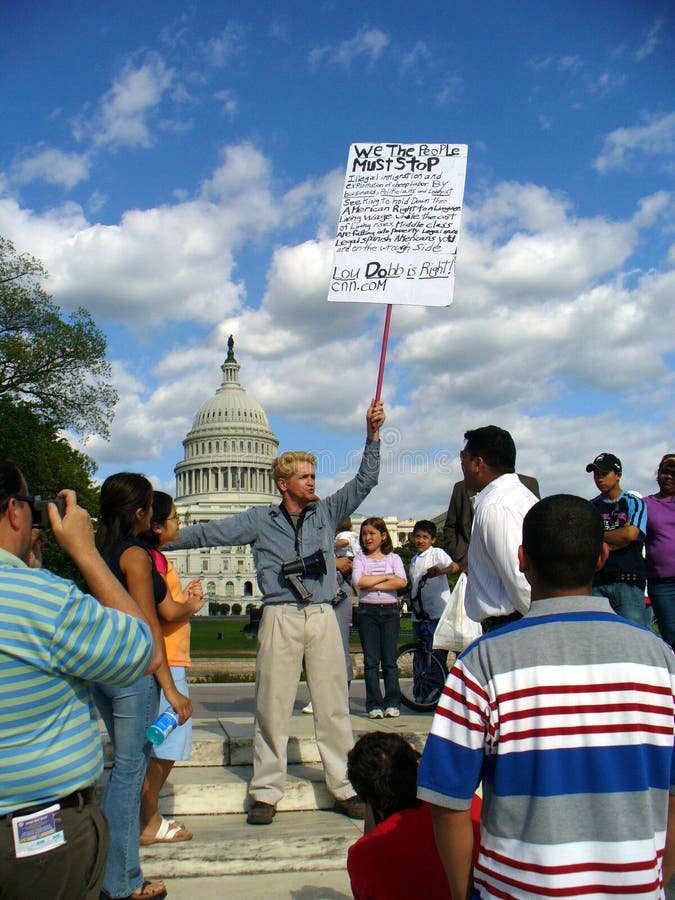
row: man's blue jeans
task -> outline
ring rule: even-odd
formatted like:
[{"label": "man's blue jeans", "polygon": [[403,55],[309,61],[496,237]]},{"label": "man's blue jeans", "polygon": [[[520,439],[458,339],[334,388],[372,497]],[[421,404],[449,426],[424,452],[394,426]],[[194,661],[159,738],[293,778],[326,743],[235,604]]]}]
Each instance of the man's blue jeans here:
[{"label": "man's blue jeans", "polygon": [[660,634],[664,641],[670,644],[675,640],[675,576],[670,578],[648,579],[648,592]]},{"label": "man's blue jeans", "polygon": [[616,582],[608,584],[593,586],[592,593],[597,596],[601,596],[608,599],[613,610],[619,615],[636,623],[651,628],[651,613],[646,606],[643,588],[623,582]]},{"label": "man's blue jeans", "polygon": [[127,897],[141,886],[143,881],[139,855],[141,789],[151,747],[145,736],[145,730],[155,719],[158,712],[159,688],[154,676],[144,676],[129,686],[119,687],[98,684],[94,685],[94,699],[104,721],[115,750],[114,760],[101,805],[110,826],[110,845],[103,889],[112,898]]},{"label": "man's blue jeans", "polygon": [[[396,662],[400,617],[398,603],[385,604],[360,604],[358,610],[358,630],[364,654],[364,677],[366,688],[366,707],[368,712],[374,709],[400,708],[400,692]],[[381,663],[385,693],[383,698],[380,687],[378,670]]]}]

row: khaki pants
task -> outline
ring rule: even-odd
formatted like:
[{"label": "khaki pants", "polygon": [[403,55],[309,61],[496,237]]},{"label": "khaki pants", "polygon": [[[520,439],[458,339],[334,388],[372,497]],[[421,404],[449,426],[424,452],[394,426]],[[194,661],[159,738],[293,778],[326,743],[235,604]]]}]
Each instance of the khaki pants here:
[{"label": "khaki pants", "polygon": [[256,710],[254,726],[253,776],[248,790],[251,799],[276,805],[284,793],[287,764],[287,747],[290,722],[304,658],[307,681],[314,710],[315,733],[329,791],[337,798],[346,799],[355,793],[346,776],[346,756],[353,745],[343,647],[335,612],[330,604],[288,604],[265,606],[259,631],[256,664]]}]

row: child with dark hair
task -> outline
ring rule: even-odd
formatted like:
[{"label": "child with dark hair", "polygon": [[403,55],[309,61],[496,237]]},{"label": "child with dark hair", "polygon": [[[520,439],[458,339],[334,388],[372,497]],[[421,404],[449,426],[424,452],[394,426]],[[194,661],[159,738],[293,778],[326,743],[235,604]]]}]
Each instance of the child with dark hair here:
[{"label": "child with dark hair", "polygon": [[[390,900],[394,897],[428,897],[440,900],[451,897],[446,875],[435,845],[430,805],[416,798],[419,752],[400,735],[395,733],[373,732],[362,736],[348,755],[348,776],[360,799],[366,803],[366,823],[370,815],[372,826],[348,851],[347,866],[354,898],[358,900]],[[480,814],[480,799],[475,797],[472,806],[473,827],[477,839]]]},{"label": "child with dark hair", "polygon": [[[364,654],[364,676],[366,687],[366,706],[369,718],[399,717],[400,694],[396,661],[396,653],[400,619],[397,591],[405,587],[407,582],[401,557],[393,552],[392,542],[384,520],[378,517],[365,518],[361,526],[359,539],[363,553],[355,558],[352,573],[352,583],[359,592],[358,628]],[[383,698],[379,681],[379,668],[381,664],[385,693]]]},{"label": "child with dark hair", "polygon": [[[169,607],[166,601],[157,607],[168,665],[177,689],[189,697],[187,669],[190,665],[190,627],[189,618],[203,607],[205,600],[199,580],[193,580],[182,590],[179,576],[171,563],[160,550],[163,545],[178,538],[180,520],[173,498],[164,492],[154,491],[150,529],[142,535],[157,570],[164,579],[172,605],[169,619],[164,616]],[[190,840],[193,836],[180,822],[162,817],[158,808],[160,790],[166,781],[176,761],[190,759],[192,732],[192,718],[180,725],[158,746],[152,748],[144,780],[141,797],[141,845],[145,846],[156,843],[172,843]],[[160,693],[159,713],[172,709],[162,689]]]},{"label": "child with dark hair", "polygon": [[[430,651],[432,647],[434,633],[451,594],[448,582],[447,575],[460,573],[460,568],[443,549],[435,546],[437,527],[431,520],[421,520],[415,523],[413,531],[413,541],[418,551],[410,562],[411,597],[413,636],[416,641],[423,641]],[[448,651],[437,651],[437,655],[446,663]]]}]

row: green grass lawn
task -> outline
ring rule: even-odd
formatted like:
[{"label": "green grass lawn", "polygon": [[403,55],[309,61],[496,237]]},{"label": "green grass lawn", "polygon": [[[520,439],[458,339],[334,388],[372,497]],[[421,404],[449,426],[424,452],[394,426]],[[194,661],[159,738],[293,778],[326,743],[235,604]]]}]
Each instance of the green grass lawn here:
[{"label": "green grass lawn", "polygon": [[[196,658],[202,657],[255,656],[256,642],[254,637],[248,637],[244,632],[244,628],[248,623],[248,617],[196,617],[191,620],[191,655]],[[410,617],[403,617],[401,621],[399,640],[401,644],[412,640],[412,623]],[[353,628],[350,640],[350,645],[354,651],[360,651],[361,647],[358,632]]]}]

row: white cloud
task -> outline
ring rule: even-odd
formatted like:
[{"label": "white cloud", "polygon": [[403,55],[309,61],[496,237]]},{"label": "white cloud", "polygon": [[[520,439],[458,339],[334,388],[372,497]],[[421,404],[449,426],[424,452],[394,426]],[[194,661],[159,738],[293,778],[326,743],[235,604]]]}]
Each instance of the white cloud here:
[{"label": "white cloud", "polygon": [[89,215],[94,215],[101,211],[104,208],[108,201],[108,196],[99,191],[94,191],[90,196],[86,204],[86,210]]},{"label": "white cloud", "polygon": [[433,57],[428,45],[423,41],[417,41],[411,50],[404,52],[402,59],[402,67],[407,70],[417,69],[421,67],[424,68],[432,61]]},{"label": "white cloud", "polygon": [[[494,185],[465,210],[454,306],[448,309],[394,308],[384,390],[388,411],[383,479],[366,506],[370,511],[424,516],[442,511],[459,472],[456,455],[465,429],[493,421],[512,431],[520,448],[519,469],[539,476],[544,490],[574,490],[587,497],[594,491],[582,468],[600,449],[613,449],[624,458],[627,486],[646,491],[664,438],[675,426],[670,400],[674,378],[666,362],[675,349],[674,256],[663,271],[636,271],[634,255],[644,229],[667,229],[672,199],[665,190],[642,199],[632,215],[617,221],[578,215],[567,197],[538,185],[509,182]],[[85,448],[105,467],[131,466],[151,474],[168,452],[175,463],[197,407],[217,389],[228,335],[234,332],[244,387],[287,429],[280,437],[286,446],[314,441],[313,449],[334,455],[334,468],[321,477],[323,493],[342,482],[353,458],[322,435],[360,434],[366,403],[374,391],[384,311],[371,304],[328,304],[325,299],[332,258],[331,216],[334,223],[343,175],[338,169],[278,192],[269,159],[249,143],[224,148],[217,166],[194,196],[167,206],[127,212],[116,225],[91,224],[75,203],[39,215],[21,208],[12,197],[0,197],[0,232],[45,261],[53,276],[48,288],[60,302],[81,303],[98,315],[147,332],[176,320],[189,326],[153,336],[154,359],[143,378],[119,357],[113,375],[122,397],[109,443],[94,440]],[[263,236],[274,237],[262,297],[251,303],[235,274],[240,250]],[[318,226],[314,239],[284,243],[284,229],[311,215]],[[640,419],[647,407],[652,415],[647,426]]]},{"label": "white cloud", "polygon": [[21,207],[15,197],[8,193],[0,177],[0,233],[13,240],[18,253],[27,252],[44,261],[49,271],[53,251],[71,235],[87,227],[88,223],[80,206],[72,202],[65,203],[42,214],[37,214],[32,210]]},{"label": "white cloud", "polygon": [[235,253],[246,240],[258,238],[291,220],[297,222],[316,207],[321,211],[326,203],[326,182],[320,179],[299,190],[291,191],[287,197],[274,195],[269,161],[249,143],[224,148],[220,162],[210,178],[204,182],[196,198],[145,210],[129,210],[116,225],[88,223],[82,208],[73,203],[39,214],[23,209],[10,197],[0,198],[0,233],[12,235],[18,244],[43,259],[52,276],[49,287],[57,301],[68,309],[82,304],[95,315],[144,327],[149,323],[186,321],[210,324],[237,311],[245,298],[244,285],[234,277]]},{"label": "white cloud", "polygon": [[285,44],[290,45],[292,41],[290,30],[287,25],[274,22],[269,25],[268,33],[271,38]]},{"label": "white cloud", "polygon": [[13,165],[11,174],[13,181],[22,184],[38,181],[59,185],[67,189],[71,189],[79,183],[88,179],[90,170],[90,161],[86,154],[67,153],[54,148],[44,148],[22,158]]},{"label": "white cloud", "polygon": [[89,138],[95,147],[138,147],[147,148],[153,146],[154,140],[151,130],[151,121],[166,94],[172,87],[175,73],[158,53],[148,53],[143,62],[137,65],[128,62],[113,83],[112,87],[101,99],[94,115],[90,120],[80,116],[74,123],[75,136],[79,139]]},{"label": "white cloud", "polygon": [[659,117],[651,117],[644,124],[616,129],[605,137],[602,150],[593,163],[594,168],[601,174],[617,170],[627,170],[639,165],[640,161],[655,157],[657,161],[663,157],[672,157],[675,152],[675,112]]},{"label": "white cloud", "polygon": [[207,61],[212,65],[219,68],[225,66],[235,57],[242,52],[244,44],[244,31],[238,24],[230,22],[222,31],[219,36],[208,41],[204,48]]},{"label": "white cloud", "polygon": [[459,99],[463,91],[464,85],[463,79],[459,76],[448,76],[442,80],[441,86],[436,95],[436,100],[437,104],[442,105],[455,102]]},{"label": "white cloud", "polygon": [[194,121],[191,119],[176,119],[166,118],[168,119],[163,119],[158,122],[158,127],[162,132],[170,134],[183,134],[193,130],[194,128]]},{"label": "white cloud", "polygon": [[636,49],[634,54],[635,58],[638,62],[642,62],[650,56],[661,42],[661,33],[666,23],[666,18],[660,17],[648,28],[642,32],[640,43]]},{"label": "white cloud", "polygon": [[348,67],[357,59],[364,58],[369,62],[373,63],[380,59],[390,43],[390,37],[378,27],[362,26],[354,36],[337,44],[329,45],[311,50],[309,54],[309,64],[315,66],[322,62],[332,65]]},{"label": "white cloud", "polygon": [[588,80],[588,88],[591,93],[603,96],[624,86],[627,80],[625,73],[617,73],[605,71],[598,75]]},{"label": "white cloud", "polygon": [[561,57],[558,61],[558,67],[561,72],[575,72],[580,70],[585,66],[579,57],[571,55]]},{"label": "white cloud", "polygon": [[[149,389],[150,372],[144,377],[131,373],[125,360],[117,360],[112,363],[114,383],[118,389],[120,399],[115,413],[110,442],[95,436],[76,444],[103,466],[110,465],[114,467],[123,465],[131,469],[145,470],[148,464],[159,457],[169,445],[179,444],[191,426],[195,410],[203,398],[203,384],[200,392],[198,379],[184,381],[179,385],[164,385],[154,390]],[[158,422],[162,423],[161,429],[156,426]]]},{"label": "white cloud", "polygon": [[238,112],[238,103],[231,90],[225,89],[218,91],[215,95],[216,99],[221,103],[223,111],[230,117],[232,117]]},{"label": "white cloud", "polygon": [[501,304],[540,305],[544,298],[573,296],[598,278],[611,272],[633,254],[638,235],[635,222],[610,222],[602,218],[580,219],[572,217],[568,199],[538,186],[504,183],[492,190],[483,202],[464,210],[465,232],[462,237],[461,281],[471,289],[477,288],[477,306],[493,300],[492,292],[499,294]]}]

